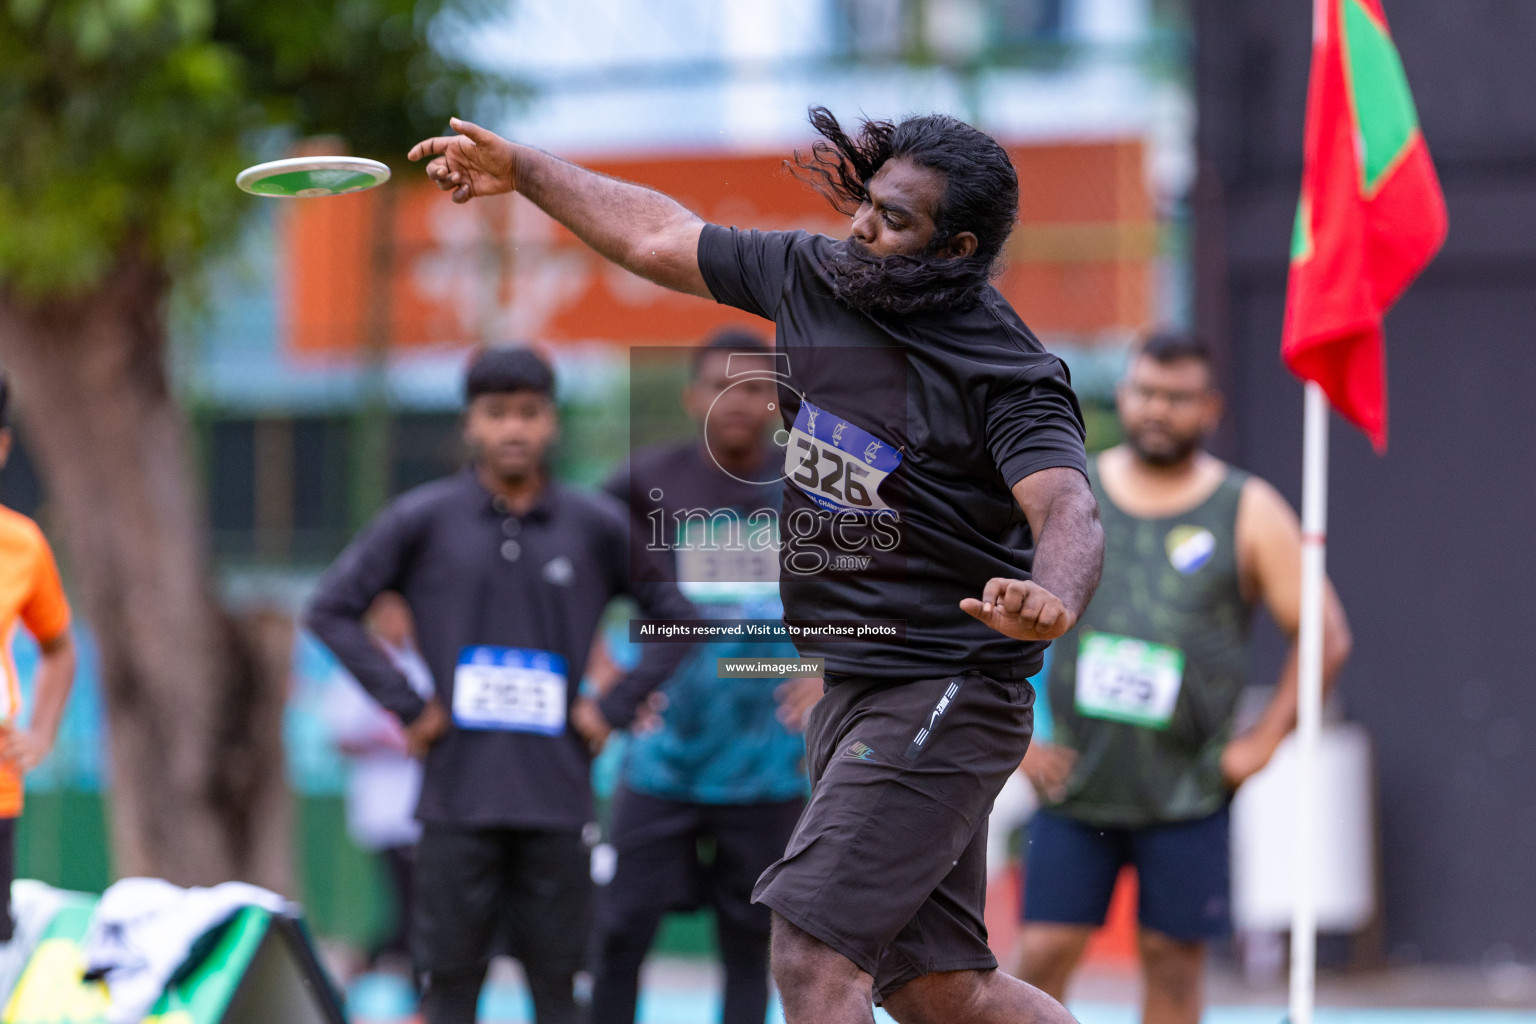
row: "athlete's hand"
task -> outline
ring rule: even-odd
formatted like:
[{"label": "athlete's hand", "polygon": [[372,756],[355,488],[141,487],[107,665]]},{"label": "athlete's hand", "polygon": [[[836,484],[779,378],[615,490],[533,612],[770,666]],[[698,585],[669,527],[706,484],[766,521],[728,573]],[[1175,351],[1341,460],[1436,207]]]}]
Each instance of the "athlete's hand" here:
[{"label": "athlete's hand", "polygon": [[823,679],[819,677],[801,677],[788,680],[775,688],[774,695],[778,703],[776,714],[779,721],[792,732],[801,732],[805,730],[809,713],[823,695],[825,689]]},{"label": "athlete's hand", "polygon": [[1220,763],[1222,773],[1229,787],[1235,791],[1245,782],[1264,768],[1272,758],[1277,746],[1266,739],[1250,732],[1232,739],[1222,753]]},{"label": "athlete's hand", "polygon": [[420,715],[405,729],[407,752],[414,757],[424,757],[432,746],[448,731],[452,720],[443,706],[435,697],[428,700]]},{"label": "athlete's hand", "polygon": [[463,203],[474,197],[484,197],[513,191],[516,184],[516,148],[511,142],[473,123],[454,118],[449,122],[457,135],[430,138],[418,143],[409,151],[408,158],[414,161],[430,156],[434,157],[425,167],[427,175],[442,191],[451,191],[454,203]]},{"label": "athlete's hand", "polygon": [[53,745],[50,739],[28,730],[20,730],[8,726],[0,726],[0,759],[22,775],[27,774],[39,765],[50,753]]},{"label": "athlete's hand", "polygon": [[1050,641],[1062,636],[1076,623],[1076,617],[1059,598],[1032,580],[994,578],[986,582],[981,599],[967,598],[959,603],[963,611],[1004,635],[1027,641]]},{"label": "athlete's hand", "polygon": [[571,709],[571,725],[585,741],[594,756],[602,752],[613,730],[595,701],[588,697],[579,697]]},{"label": "athlete's hand", "polygon": [[1019,769],[1043,798],[1051,802],[1058,802],[1065,796],[1067,784],[1077,761],[1077,753],[1066,747],[1046,742],[1031,742]]}]

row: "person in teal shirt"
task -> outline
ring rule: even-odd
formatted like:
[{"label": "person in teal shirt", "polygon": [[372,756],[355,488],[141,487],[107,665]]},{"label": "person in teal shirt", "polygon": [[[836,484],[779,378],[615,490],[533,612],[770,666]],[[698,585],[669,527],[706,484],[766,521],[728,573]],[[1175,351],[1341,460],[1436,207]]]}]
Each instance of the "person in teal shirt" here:
[{"label": "person in teal shirt", "polygon": [[[758,876],[781,856],[804,805],[807,788],[801,720],[822,691],[821,678],[717,678],[716,658],[799,658],[789,642],[744,640],[702,645],[665,683],[659,726],[629,737],[614,802],[611,842],[616,854],[614,877],[599,893],[597,963],[591,1024],[633,1024],[640,968],[665,913],[713,907],[725,979],[724,1024],[763,1024],[768,1004],[769,910],[750,901]],[[776,527],[781,493],[780,459],[766,437],[779,418],[766,345],[751,333],[727,330],[698,348],[683,403],[700,428],[695,439],[639,450],[605,488],[630,507],[634,540],[660,552],[659,565],[675,575],[679,588],[708,618],[780,621]]]}]

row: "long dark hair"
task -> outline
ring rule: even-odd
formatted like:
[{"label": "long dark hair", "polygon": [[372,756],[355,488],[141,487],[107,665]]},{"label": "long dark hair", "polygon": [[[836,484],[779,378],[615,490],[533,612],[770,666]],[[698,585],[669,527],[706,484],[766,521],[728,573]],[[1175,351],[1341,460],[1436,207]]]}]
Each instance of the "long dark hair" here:
[{"label": "long dark hair", "polygon": [[[1002,251],[1017,218],[1019,196],[1016,172],[1005,150],[993,138],[955,118],[940,114],[914,116],[895,122],[863,119],[857,136],[849,136],[829,109],[816,105],[809,110],[810,123],[821,137],[808,152],[795,151],[794,163],[798,176],[820,191],[837,210],[851,216],[868,198],[867,183],[890,158],[905,159],[944,175],[946,188],[935,217],[934,237],[923,254],[877,257],[852,238],[842,245],[832,271],[835,292],[847,303],[857,309],[901,314],[972,307],[991,278],[1000,267]],[[961,230],[975,233],[979,246],[969,257],[942,257],[939,252]]]}]

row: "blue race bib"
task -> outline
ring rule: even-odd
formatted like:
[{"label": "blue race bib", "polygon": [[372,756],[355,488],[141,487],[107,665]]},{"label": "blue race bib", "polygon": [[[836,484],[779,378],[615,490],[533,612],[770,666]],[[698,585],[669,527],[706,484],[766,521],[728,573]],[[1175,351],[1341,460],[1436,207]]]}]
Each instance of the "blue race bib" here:
[{"label": "blue race bib", "polygon": [[565,732],[567,712],[567,663],[563,657],[552,652],[511,647],[473,646],[463,648],[454,675],[453,719],[462,729],[523,732],[554,736]]}]

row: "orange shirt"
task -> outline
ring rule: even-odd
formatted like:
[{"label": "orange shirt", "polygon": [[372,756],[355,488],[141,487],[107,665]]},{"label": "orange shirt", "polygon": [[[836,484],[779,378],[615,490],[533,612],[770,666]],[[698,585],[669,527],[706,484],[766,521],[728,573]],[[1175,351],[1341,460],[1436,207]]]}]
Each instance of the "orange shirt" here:
[{"label": "orange shirt", "polygon": [[[38,526],[29,518],[0,505],[0,632],[4,645],[0,671],[4,676],[0,691],[0,722],[15,726],[20,720],[22,708],[19,682],[12,651],[15,627],[20,621],[41,645],[59,638],[69,627],[70,611],[51,548]],[[0,764],[0,818],[19,816],[23,802],[23,782],[19,772]]]}]

